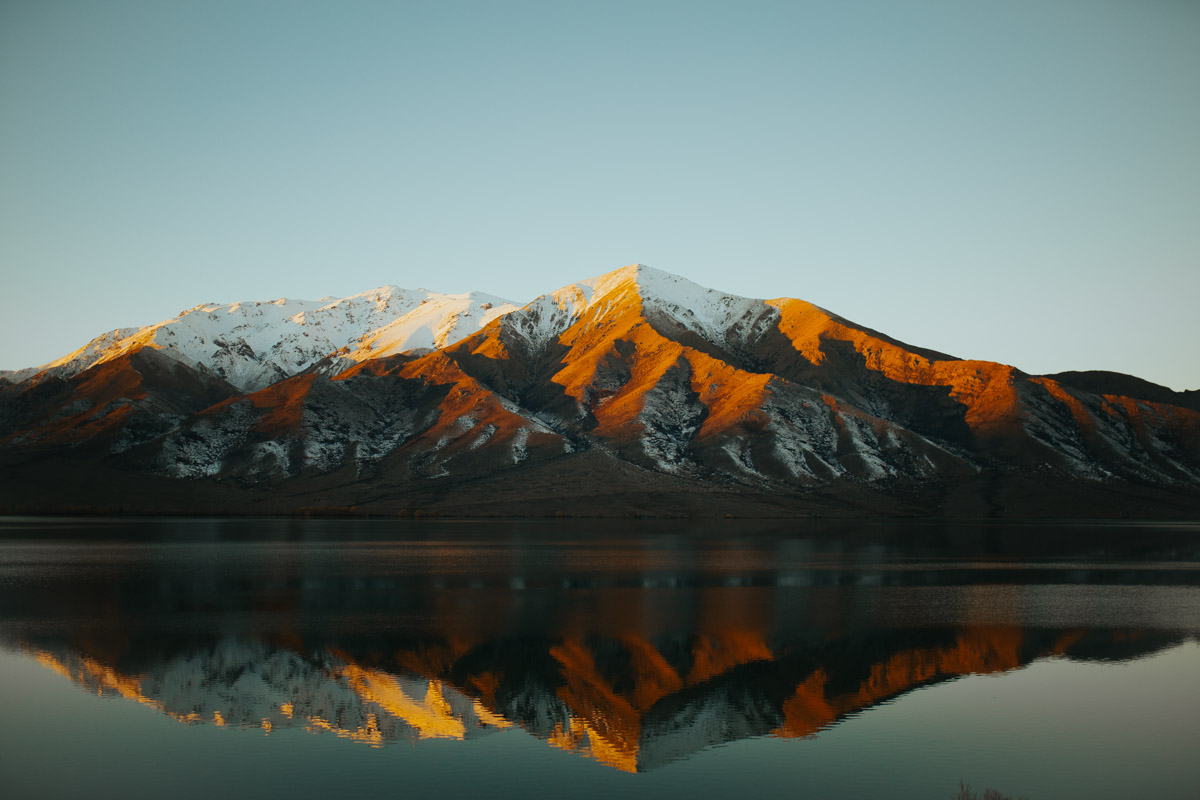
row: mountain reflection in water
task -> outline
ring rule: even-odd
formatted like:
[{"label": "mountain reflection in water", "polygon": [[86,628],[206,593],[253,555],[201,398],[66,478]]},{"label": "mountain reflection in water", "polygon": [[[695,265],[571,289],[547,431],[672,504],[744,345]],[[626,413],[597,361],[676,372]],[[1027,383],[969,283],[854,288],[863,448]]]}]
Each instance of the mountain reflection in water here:
[{"label": "mountain reflection in water", "polygon": [[387,527],[353,524],[277,522],[189,528],[187,523],[145,523],[128,528],[9,528],[1,538],[0,625],[1,640],[94,693],[139,702],[184,723],[328,732],[373,746],[434,738],[467,739],[518,726],[546,743],[633,773],[651,769],[722,743],[755,736],[807,737],[914,689],[963,675],[1013,671],[1044,657],[1116,662],[1151,654],[1195,637],[1200,628],[1200,552],[1193,532],[1159,528],[1058,530],[989,528],[803,532],[772,526],[690,531],[683,535],[638,530],[609,533],[550,525],[414,525]]},{"label": "mountain reflection in water", "polygon": [[847,637],[821,642],[767,643],[759,632],[737,632],[646,639],[632,634],[621,638],[517,639],[482,641],[391,642],[385,638],[353,650],[331,644],[298,650],[264,641],[229,639],[117,660],[125,669],[63,644],[24,642],[24,651],[91,692],[134,700],[183,722],[273,729],[299,727],[314,733],[328,732],[371,745],[436,738],[468,739],[517,725],[550,744],[630,772],[653,768],[716,744],[754,736],[807,737],[852,715],[918,687],[963,674],[1009,671],[1048,656],[1106,660],[1138,657],[1183,641],[1181,636],[1135,630],[1064,631],[978,628],[880,637]]}]

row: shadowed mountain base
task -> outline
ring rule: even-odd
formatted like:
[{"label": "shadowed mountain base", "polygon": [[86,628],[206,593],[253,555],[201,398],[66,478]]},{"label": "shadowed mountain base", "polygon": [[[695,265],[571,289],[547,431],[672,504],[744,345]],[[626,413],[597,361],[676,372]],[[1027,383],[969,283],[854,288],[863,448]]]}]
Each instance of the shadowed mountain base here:
[{"label": "shadowed mountain base", "polygon": [[466,478],[388,480],[384,475],[362,482],[349,470],[254,487],[201,479],[183,481],[55,456],[10,458],[0,464],[0,514],[364,515],[433,515],[449,517],[816,517],[1085,518],[1194,519],[1200,516],[1200,495],[1118,480],[1083,482],[1015,471],[993,472],[952,482],[895,481],[885,485],[843,481],[792,492],[768,493],[730,481],[708,483],[660,473],[589,451],[518,466],[503,473]]}]

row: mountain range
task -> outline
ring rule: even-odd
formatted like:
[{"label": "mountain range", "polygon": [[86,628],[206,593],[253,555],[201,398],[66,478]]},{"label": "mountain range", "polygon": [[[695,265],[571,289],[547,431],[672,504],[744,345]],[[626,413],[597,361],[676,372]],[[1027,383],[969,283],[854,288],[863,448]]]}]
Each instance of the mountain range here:
[{"label": "mountain range", "polygon": [[743,299],[643,265],[633,265],[558,289],[523,306],[479,292],[455,295],[387,287],[340,299],[202,304],[154,326],[115,330],[44,366],[0,374],[0,510],[12,512],[115,511],[157,513],[346,513],[491,515],[866,515],[1194,517],[1200,506],[1200,391],[1178,392],[1117,372],[1073,372],[1036,376],[1002,364],[959,358],[906,344],[799,299]]}]

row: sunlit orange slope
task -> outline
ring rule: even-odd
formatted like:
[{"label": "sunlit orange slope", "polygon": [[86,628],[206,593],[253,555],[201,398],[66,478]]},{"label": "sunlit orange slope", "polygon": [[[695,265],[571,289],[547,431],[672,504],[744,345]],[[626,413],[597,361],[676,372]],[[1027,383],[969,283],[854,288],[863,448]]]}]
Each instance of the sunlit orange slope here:
[{"label": "sunlit orange slope", "polygon": [[123,447],[118,437],[125,428],[140,421],[151,432],[168,430],[163,418],[187,415],[237,393],[235,389],[220,378],[202,373],[151,348],[141,348],[103,362],[67,379],[51,376],[38,376],[24,385],[6,390],[11,398],[0,439],[11,444],[26,443],[41,448],[65,445],[71,446],[97,439],[119,450]]},{"label": "sunlit orange slope", "polygon": [[[702,298],[725,316],[706,326],[691,310],[655,294],[655,283],[681,280],[637,265],[559,291],[500,319],[478,333],[443,351],[465,374],[582,448],[594,445],[611,448],[623,456],[664,471],[719,470],[738,475],[788,479],[826,478],[840,474],[871,475],[900,467],[891,456],[921,472],[934,468],[966,469],[955,455],[876,415],[831,399],[827,393],[761,367],[766,328],[779,322],[775,309],[763,302],[722,295],[687,284],[686,291],[717,295],[719,299]],[[445,368],[439,355],[413,361],[404,370],[409,377],[440,375]],[[874,448],[886,451],[882,459],[863,453]]]}]

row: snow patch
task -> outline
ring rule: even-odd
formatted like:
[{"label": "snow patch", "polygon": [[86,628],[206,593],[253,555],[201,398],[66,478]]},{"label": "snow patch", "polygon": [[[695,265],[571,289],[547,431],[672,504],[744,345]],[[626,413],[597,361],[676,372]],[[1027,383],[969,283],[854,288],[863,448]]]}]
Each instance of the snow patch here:
[{"label": "snow patch", "polygon": [[777,321],[779,312],[763,300],[737,296],[706,288],[678,276],[641,265],[636,265],[636,279],[644,304],[661,310],[706,340],[723,345],[733,336],[747,341],[761,335]]},{"label": "snow patch", "polygon": [[645,403],[638,417],[643,426],[642,444],[645,452],[662,471],[676,472],[686,457],[692,441],[703,421],[704,408],[690,386],[690,369],[684,362],[669,369],[660,380],[645,396]]},{"label": "snow patch", "polygon": [[472,451],[477,449],[487,443],[499,428],[495,425],[489,423],[483,428],[481,433],[471,442],[468,449]]},{"label": "snow patch", "polygon": [[517,429],[514,435],[512,445],[513,463],[518,464],[525,460],[528,456],[528,449],[527,444],[531,430],[527,427],[522,427]]}]

